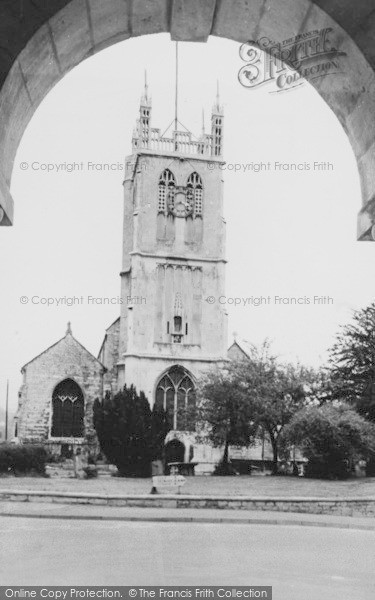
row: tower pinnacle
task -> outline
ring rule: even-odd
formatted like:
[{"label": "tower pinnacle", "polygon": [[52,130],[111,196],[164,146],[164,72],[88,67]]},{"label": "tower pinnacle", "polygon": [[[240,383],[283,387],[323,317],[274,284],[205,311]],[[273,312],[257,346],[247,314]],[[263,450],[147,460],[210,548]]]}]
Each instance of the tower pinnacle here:
[{"label": "tower pinnacle", "polygon": [[220,103],[220,97],[219,82],[217,79],[216,103],[213,105],[212,114],[223,116],[223,108]]},{"label": "tower pinnacle", "polygon": [[145,70],[144,73],[144,92],[141,98],[141,106],[150,107],[151,105],[151,99],[148,94],[148,87],[147,74],[147,70]]},{"label": "tower pinnacle", "polygon": [[222,156],[223,144],[223,118],[224,116],[222,107],[220,103],[219,82],[217,80],[217,85],[216,102],[212,108],[211,123],[211,133],[213,141],[213,155],[218,156]]},{"label": "tower pinnacle", "polygon": [[175,105],[174,119],[163,133],[158,129],[151,126],[151,119],[152,105],[146,70],[144,76],[144,87],[139,109],[139,114],[132,138],[132,152],[143,151],[161,151],[170,153],[207,155],[221,157],[223,150],[223,125],[224,115],[220,100],[219,83],[217,82],[216,100],[212,108],[211,119],[211,132],[206,133],[205,113],[202,108],[202,128],[200,136],[194,140],[193,135],[179,120],[178,115],[178,78],[179,72],[178,45],[176,41],[176,52]]},{"label": "tower pinnacle", "polygon": [[147,74],[147,70],[145,70],[144,73],[145,82],[144,85],[145,97],[147,100],[148,96],[148,91]]}]

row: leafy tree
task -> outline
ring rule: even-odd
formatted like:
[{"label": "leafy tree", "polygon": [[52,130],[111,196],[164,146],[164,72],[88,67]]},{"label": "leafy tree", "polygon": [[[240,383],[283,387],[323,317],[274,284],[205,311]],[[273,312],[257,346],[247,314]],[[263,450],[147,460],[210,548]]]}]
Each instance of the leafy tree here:
[{"label": "leafy tree", "polygon": [[316,393],[312,386],[314,379],[314,372],[299,365],[295,366],[289,363],[283,364],[279,362],[275,356],[271,354],[269,342],[267,341],[258,349],[254,345],[251,349],[250,357],[236,365],[237,379],[241,381],[241,392],[247,399],[252,420],[256,425],[258,430],[266,433],[271,443],[273,454],[273,474],[278,472],[279,444],[284,428],[299,409],[308,403],[316,400]]},{"label": "leafy tree", "polygon": [[117,466],[120,475],[129,477],[134,476],[148,477],[150,473],[150,465],[152,458],[151,420],[151,410],[146,397],[143,392],[138,395],[134,386],[125,386],[122,392],[117,393],[113,398],[107,393],[102,403],[95,402],[94,409],[94,423],[101,449],[108,460]]},{"label": "leafy tree", "polygon": [[199,423],[198,428],[198,438],[202,441],[208,441],[215,447],[224,447],[220,474],[231,474],[229,463],[229,445],[236,445],[249,446],[253,429],[251,421],[250,405],[241,390],[241,382],[237,376],[237,365],[230,363],[223,368],[218,368],[209,372],[198,385],[198,391],[197,418]]},{"label": "leafy tree", "polygon": [[200,425],[204,434],[215,447],[224,446],[223,463],[228,464],[228,449],[230,445],[239,445],[248,446],[253,443],[256,433],[266,433],[270,441],[273,452],[273,472],[277,474],[279,453],[279,440],[284,428],[298,410],[307,403],[317,401],[317,391],[312,385],[316,378],[315,373],[298,365],[282,364],[270,353],[270,344],[266,341],[260,348],[251,347],[249,357],[243,360],[230,362],[225,368],[211,372],[200,386],[198,407],[200,423],[206,423],[206,427]]},{"label": "leafy tree", "polygon": [[330,369],[327,367],[321,367],[317,369],[309,368],[302,368],[303,376],[304,388],[306,395],[307,404],[312,405],[321,406],[333,400],[333,383]]},{"label": "leafy tree", "polygon": [[296,413],[284,432],[284,443],[297,445],[309,462],[306,471],[307,476],[326,478],[345,478],[349,476],[355,461],[361,458],[366,459],[370,458],[375,453],[375,427],[364,419],[355,411],[346,405],[336,405],[328,404],[321,407],[307,407]]},{"label": "leafy tree", "polygon": [[347,402],[368,420],[375,421],[375,302],[366,308],[354,312],[353,322],[342,327],[330,352],[330,364],[332,375],[333,390],[332,394],[334,398]]}]

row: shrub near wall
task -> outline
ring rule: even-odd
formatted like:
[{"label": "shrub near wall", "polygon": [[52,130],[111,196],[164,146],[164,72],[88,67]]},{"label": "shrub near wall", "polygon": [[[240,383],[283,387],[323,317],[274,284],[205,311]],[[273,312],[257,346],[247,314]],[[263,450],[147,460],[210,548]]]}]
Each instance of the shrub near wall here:
[{"label": "shrub near wall", "polygon": [[44,448],[45,447],[29,444],[19,445],[3,443],[5,444],[0,444],[0,475],[11,474],[16,475],[45,475],[45,469],[48,458],[48,454]]}]

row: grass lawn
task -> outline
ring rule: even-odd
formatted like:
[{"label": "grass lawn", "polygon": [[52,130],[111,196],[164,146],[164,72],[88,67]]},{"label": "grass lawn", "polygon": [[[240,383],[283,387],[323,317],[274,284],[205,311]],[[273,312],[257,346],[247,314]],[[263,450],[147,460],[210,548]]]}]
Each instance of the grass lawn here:
[{"label": "grass lawn", "polygon": [[[329,497],[375,497],[375,478],[351,479],[347,481],[326,481],[284,476],[261,476],[210,477],[188,477],[186,483],[181,490],[182,494],[211,496],[220,495],[230,495],[298,497],[310,496]],[[80,480],[76,479],[53,479],[33,477],[6,477],[0,477],[0,490],[36,490],[118,494],[148,494],[151,489],[151,479],[130,479],[114,477],[107,479]],[[172,489],[166,489],[162,493],[175,493]]]}]

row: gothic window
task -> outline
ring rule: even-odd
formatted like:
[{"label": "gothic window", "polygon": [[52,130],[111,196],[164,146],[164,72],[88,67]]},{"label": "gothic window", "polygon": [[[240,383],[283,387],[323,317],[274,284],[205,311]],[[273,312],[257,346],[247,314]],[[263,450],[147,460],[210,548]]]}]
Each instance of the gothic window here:
[{"label": "gothic window", "polygon": [[173,326],[172,339],[173,343],[182,343],[182,337],[183,339],[182,333],[183,333],[182,329],[183,325],[182,320],[182,298],[180,292],[176,292],[175,296],[174,311]]},{"label": "gothic window", "polygon": [[176,333],[180,333],[182,330],[182,318],[179,316],[175,316],[174,319],[174,332]]},{"label": "gothic window", "polygon": [[165,169],[161,175],[159,179],[158,192],[158,212],[166,214],[174,206],[175,184],[175,178],[173,174],[169,169]]},{"label": "gothic window", "polygon": [[189,203],[191,203],[193,207],[193,212],[194,216],[202,216],[203,208],[203,186],[201,178],[197,172],[193,172],[189,177],[187,183],[187,196]]},{"label": "gothic window", "polygon": [[173,366],[161,379],[157,385],[155,402],[159,405],[163,407],[166,412],[169,425],[173,430],[190,431],[195,431],[196,401],[195,387],[191,377],[183,367],[177,366]]},{"label": "gothic window", "polygon": [[84,400],[81,388],[72,379],[66,379],[57,385],[52,396],[52,418],[51,437],[83,437],[84,433]]}]

